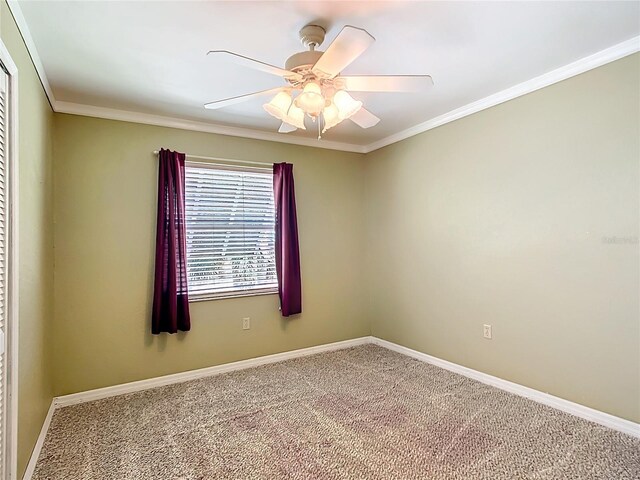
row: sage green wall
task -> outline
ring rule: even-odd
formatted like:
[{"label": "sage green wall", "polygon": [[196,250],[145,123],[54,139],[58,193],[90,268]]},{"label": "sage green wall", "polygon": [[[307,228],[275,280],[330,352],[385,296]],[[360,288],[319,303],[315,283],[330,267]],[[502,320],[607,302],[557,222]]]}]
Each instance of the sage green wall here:
[{"label": "sage green wall", "polygon": [[0,36],[18,69],[18,90],[19,144],[18,148],[19,196],[19,354],[18,469],[21,478],[41,428],[52,398],[52,372],[50,354],[50,340],[52,313],[53,270],[52,179],[52,136],[53,114],[16,25],[5,1],[0,3]]},{"label": "sage green wall", "polygon": [[[359,266],[362,262],[364,155],[70,115],[55,114],[55,323],[54,334],[55,394],[60,395],[362,336],[369,334],[369,324],[363,313],[363,283]],[[286,320],[279,315],[277,295],[191,303],[192,330],[186,334],[153,336],[149,333],[156,217],[157,159],[151,152],[162,146],[193,154],[269,162],[293,162],[295,171],[303,286],[303,314]],[[251,316],[251,329],[243,332],[240,320]]]},{"label": "sage green wall", "polygon": [[[372,335],[634,421],[640,421],[639,206],[640,58],[637,54],[435,129],[367,155],[367,277],[370,281],[369,311]],[[484,340],[482,335],[484,323],[493,325],[493,340]],[[617,237],[631,243],[614,244],[602,242],[604,237]]]},{"label": "sage green wall", "polygon": [[[637,244],[639,213],[639,56],[635,55],[366,155],[353,154],[69,115],[55,115],[55,242],[54,391],[59,395],[370,334],[632,420],[640,419],[639,253]],[[197,154],[295,163],[303,266],[304,312],[300,318],[285,320],[278,315],[276,295],[192,303],[193,330],[187,334],[153,337],[148,333],[152,282],[157,160],[150,152],[162,146]],[[482,339],[483,323],[493,324],[494,340]],[[603,243],[603,237],[630,238],[632,243]],[[241,331],[241,317],[252,317],[252,330]]]}]

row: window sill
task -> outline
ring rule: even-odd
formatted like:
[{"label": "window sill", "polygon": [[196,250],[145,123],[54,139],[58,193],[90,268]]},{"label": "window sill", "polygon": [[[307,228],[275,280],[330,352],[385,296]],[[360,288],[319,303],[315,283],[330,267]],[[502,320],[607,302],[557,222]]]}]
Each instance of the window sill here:
[{"label": "window sill", "polygon": [[189,303],[201,302],[205,301],[237,298],[278,294],[278,289],[264,289],[260,290],[256,289],[257,290],[248,290],[231,292],[217,293],[206,293],[189,295]]}]

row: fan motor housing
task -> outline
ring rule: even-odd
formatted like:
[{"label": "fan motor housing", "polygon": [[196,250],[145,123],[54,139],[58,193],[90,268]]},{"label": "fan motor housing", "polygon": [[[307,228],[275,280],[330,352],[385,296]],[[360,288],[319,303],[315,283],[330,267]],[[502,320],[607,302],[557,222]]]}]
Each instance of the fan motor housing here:
[{"label": "fan motor housing", "polygon": [[319,51],[303,51],[293,55],[287,59],[285,65],[285,69],[297,72],[301,70],[309,70],[318,60],[322,56],[323,52]]}]

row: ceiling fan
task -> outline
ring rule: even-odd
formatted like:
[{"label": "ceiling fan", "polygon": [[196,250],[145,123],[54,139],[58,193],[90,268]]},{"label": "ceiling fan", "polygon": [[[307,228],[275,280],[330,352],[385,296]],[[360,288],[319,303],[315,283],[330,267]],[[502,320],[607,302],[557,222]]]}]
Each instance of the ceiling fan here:
[{"label": "ceiling fan", "polygon": [[306,130],[305,117],[309,117],[317,126],[319,140],[322,133],[348,118],[362,128],[371,128],[381,120],[364,108],[362,102],[354,99],[349,92],[405,92],[420,91],[434,84],[429,75],[343,76],[339,73],[376,41],[366,30],[346,25],[324,52],[315,50],[325,40],[325,29],[317,25],[306,25],[300,32],[301,41],[309,50],[296,53],[287,59],[284,69],[235,53],[224,50],[209,51],[208,55],[224,58],[235,63],[284,78],[289,85],[210,102],[204,105],[206,109],[218,109],[263,96],[276,95],[262,107],[270,114],[282,122],[278,132],[289,133],[298,129]]}]

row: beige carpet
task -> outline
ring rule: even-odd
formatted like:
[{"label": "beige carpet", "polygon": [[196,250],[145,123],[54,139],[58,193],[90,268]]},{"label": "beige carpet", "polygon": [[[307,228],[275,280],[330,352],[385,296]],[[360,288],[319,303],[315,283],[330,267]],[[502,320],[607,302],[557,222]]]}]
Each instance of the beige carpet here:
[{"label": "beige carpet", "polygon": [[60,409],[55,413],[33,480],[178,479],[493,479],[592,479],[623,480],[640,479],[640,440],[588,422],[376,346],[366,346],[328,353]]}]

